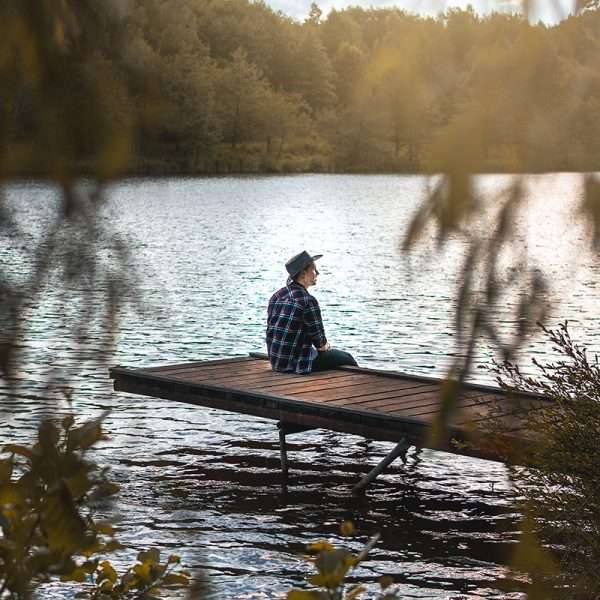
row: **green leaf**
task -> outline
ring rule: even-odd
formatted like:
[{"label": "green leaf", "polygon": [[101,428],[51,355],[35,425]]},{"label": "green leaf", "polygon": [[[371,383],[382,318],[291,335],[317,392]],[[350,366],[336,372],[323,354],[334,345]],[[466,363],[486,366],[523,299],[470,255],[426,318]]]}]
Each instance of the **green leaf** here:
[{"label": "green leaf", "polygon": [[96,521],[94,525],[95,530],[99,533],[112,536],[115,534],[115,529],[111,524],[104,521]]},{"label": "green leaf", "polygon": [[13,462],[12,457],[8,459],[0,460],[0,485],[6,484],[6,483],[10,482],[12,475],[13,466]]},{"label": "green leaf", "polygon": [[72,495],[75,499],[79,499],[85,495],[90,490],[93,485],[86,472],[83,468],[79,468],[77,472],[66,480],[66,483]]},{"label": "green leaf", "polygon": [[86,572],[86,573],[91,574],[95,571],[98,565],[98,561],[97,559],[95,560],[90,560],[86,561],[79,566]]},{"label": "green leaf", "polygon": [[123,549],[127,546],[125,546],[114,539],[107,541],[107,543],[102,547],[103,551],[108,552],[112,552],[118,550]]},{"label": "green leaf", "polygon": [[190,579],[185,576],[180,574],[176,574],[172,573],[165,576],[162,582],[167,585],[185,585],[183,586],[189,585]]},{"label": "green leaf", "polygon": [[68,555],[74,553],[83,548],[89,543],[88,531],[85,522],[79,514],[72,497],[66,485],[62,484],[59,489],[47,496],[42,506],[41,517],[42,528],[46,532],[49,549]]},{"label": "green leaf", "polygon": [[138,553],[137,560],[142,563],[147,562],[152,564],[156,564],[160,562],[160,550],[156,548],[152,548],[146,551],[142,551]]},{"label": "green leaf", "polygon": [[312,591],[307,591],[293,590],[287,593],[287,600],[322,600],[327,597],[318,592]]},{"label": "green leaf", "polygon": [[38,440],[41,447],[46,450],[55,448],[60,438],[60,432],[53,422],[49,421],[45,421],[40,424],[38,431]]},{"label": "green leaf", "polygon": [[93,501],[105,498],[115,494],[120,490],[120,486],[117,484],[109,482],[103,482],[94,488],[94,489],[89,495],[90,501]]},{"label": "green leaf", "polygon": [[137,564],[132,568],[136,576],[145,584],[149,583],[152,579],[151,570],[151,563],[146,561],[141,564]]},{"label": "green leaf", "polygon": [[105,560],[100,563],[101,572],[100,576],[108,580],[113,584],[117,583],[118,574],[110,562]]},{"label": "green leaf", "polygon": [[17,505],[22,503],[24,499],[22,488],[17,484],[11,483],[7,483],[0,486],[0,505]]},{"label": "green leaf", "polygon": [[86,449],[92,446],[103,437],[101,423],[98,419],[85,424],[78,428],[70,430],[68,438],[68,445],[69,449]]},{"label": "green leaf", "polygon": [[64,430],[67,430],[71,428],[74,423],[74,418],[72,415],[68,415],[63,418],[62,422],[62,426]]}]

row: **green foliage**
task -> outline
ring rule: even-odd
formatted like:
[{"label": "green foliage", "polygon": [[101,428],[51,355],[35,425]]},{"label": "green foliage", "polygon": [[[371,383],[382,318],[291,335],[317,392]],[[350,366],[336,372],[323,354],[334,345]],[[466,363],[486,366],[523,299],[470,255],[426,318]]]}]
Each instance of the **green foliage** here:
[{"label": "green foliage", "polygon": [[[18,279],[5,264],[1,268],[2,291],[0,373],[8,377],[18,358],[18,343],[26,333],[28,309],[35,305],[51,273],[59,273],[64,283],[65,302],[75,288],[84,299],[81,303],[68,302],[73,308],[75,326],[68,332],[77,340],[88,339],[96,326],[111,333],[123,299],[134,284],[135,275],[127,245],[109,222],[97,218],[104,208],[103,186],[109,180],[122,174],[130,167],[133,148],[134,111],[128,88],[117,65],[107,54],[121,50],[122,22],[109,3],[9,1],[0,5],[0,180],[4,182],[11,177],[39,176],[56,185],[59,191],[56,202],[48,205],[48,219],[37,238],[23,243],[23,257]],[[11,211],[4,193],[0,189],[0,234],[3,244],[13,245],[15,239],[24,239],[23,222],[30,217],[23,211]],[[93,303],[86,300],[98,289],[106,290],[105,304],[91,317]],[[100,355],[110,349],[113,339],[105,334],[98,348]],[[84,174],[88,178],[83,186],[80,179]]]},{"label": "green foliage", "polygon": [[[600,494],[600,457],[597,450],[600,431],[600,368],[597,357],[588,358],[586,350],[575,343],[569,334],[567,322],[555,330],[544,329],[550,343],[560,354],[560,359],[550,364],[541,364],[533,360],[539,371],[539,376],[525,376],[515,363],[507,362],[496,366],[495,370],[500,384],[506,389],[542,394],[552,400],[553,404],[529,414],[530,426],[536,434],[537,442],[527,460],[533,468],[514,470],[513,477],[518,492],[523,496],[531,518],[525,530],[526,536],[536,534],[556,549],[564,585],[555,592],[557,596],[572,599],[585,599],[599,597],[600,585],[597,575],[597,566],[600,559],[600,510],[597,500]],[[548,560],[535,560],[534,544],[529,544],[529,551],[521,549],[516,557],[518,567],[530,572],[539,589],[543,584],[544,575],[548,575]],[[538,573],[541,563],[546,572]]]},{"label": "green foliage", "polygon": [[[310,576],[307,580],[314,589],[305,591],[301,590],[293,590],[288,593],[287,600],[351,600],[361,597],[365,590],[364,586],[360,584],[349,586],[345,581],[350,572],[366,559],[369,552],[379,539],[379,535],[375,535],[367,543],[362,551],[356,555],[343,548],[337,548],[327,541],[320,541],[312,544],[307,548],[310,554],[307,558],[317,570],[317,574]],[[380,581],[381,593],[378,597],[379,600],[400,600],[392,588],[393,580],[389,577],[382,577]],[[356,533],[354,524],[350,522],[343,522],[340,528],[342,535],[348,536]]]},{"label": "green foliage", "polygon": [[110,10],[96,10],[87,2],[64,2],[41,6],[36,2],[26,0],[22,2],[10,1],[3,3],[0,12],[0,75],[3,93],[0,111],[0,173],[5,174],[36,174],[66,181],[78,171],[83,160],[101,178],[108,178],[123,172],[128,165],[131,154],[132,107],[127,98],[127,87],[114,68],[114,62],[102,59],[102,50],[114,43],[114,51],[120,47],[117,41],[118,19]]},{"label": "green foliage", "polygon": [[163,585],[187,585],[190,576],[184,572],[173,572],[180,559],[172,555],[161,565],[159,551],[154,549],[138,554],[138,563],[119,578],[111,563],[101,557],[123,547],[116,540],[114,527],[93,517],[95,504],[117,493],[120,487],[109,481],[106,471],[89,459],[87,452],[104,437],[102,429],[104,416],[76,427],[73,417],[66,416],[59,427],[53,421],[44,421],[39,427],[37,441],[32,447],[8,444],[1,451],[8,456],[0,461],[0,597],[6,591],[15,599],[28,598],[32,589],[49,579],[59,577],[62,581],[85,582],[93,585],[84,589],[91,599],[125,599],[130,592],[151,594]]},{"label": "green foliage", "polygon": [[79,566],[70,574],[60,579],[64,581],[82,582],[87,581],[91,583],[84,593],[91,600],[116,600],[128,598],[157,598],[161,588],[165,586],[188,586],[190,582],[190,575],[184,571],[174,572],[181,559],[176,555],[170,555],[165,562],[161,562],[159,550],[154,548],[138,554],[136,564],[120,576],[110,562],[106,560],[89,560]]}]

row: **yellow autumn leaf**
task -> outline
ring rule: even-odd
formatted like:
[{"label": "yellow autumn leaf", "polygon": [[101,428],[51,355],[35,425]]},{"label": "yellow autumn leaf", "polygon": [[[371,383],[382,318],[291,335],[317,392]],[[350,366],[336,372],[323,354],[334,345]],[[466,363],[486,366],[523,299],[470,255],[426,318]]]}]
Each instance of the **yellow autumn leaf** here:
[{"label": "yellow autumn leaf", "polygon": [[323,587],[331,590],[338,588],[341,584],[347,571],[338,570],[340,571],[329,572],[331,573],[320,573],[309,578],[309,582],[313,585]]},{"label": "yellow autumn leaf", "polygon": [[109,523],[103,522],[95,522],[94,524],[95,530],[99,533],[100,533],[107,535],[114,535],[115,531],[113,526]]},{"label": "yellow autumn leaf", "polygon": [[335,550],[334,546],[328,542],[324,541],[321,541],[310,544],[307,549],[312,552],[321,552],[326,551],[331,552]]},{"label": "yellow autumn leaf", "polygon": [[145,563],[135,565],[133,570],[136,575],[144,582],[149,582],[151,578],[150,576],[152,563],[148,562],[143,562]]},{"label": "yellow autumn leaf", "polygon": [[340,526],[340,531],[343,536],[352,536],[356,534],[356,529],[355,524],[351,521],[347,520],[349,521],[344,521]]},{"label": "yellow autumn leaf", "polygon": [[165,576],[162,582],[167,585],[188,585],[190,581],[185,575],[172,573]]},{"label": "yellow autumn leaf", "polygon": [[114,584],[118,580],[118,575],[116,571],[112,565],[109,561],[102,561],[100,564],[101,572],[103,576]]},{"label": "yellow autumn leaf", "polygon": [[287,600],[321,600],[321,596],[317,592],[309,591],[291,590],[293,591],[288,592],[287,596]]},{"label": "yellow autumn leaf", "polygon": [[67,553],[71,553],[79,551],[86,547],[88,539],[86,523],[78,512],[77,507],[66,485],[62,484],[55,492],[48,494],[43,503],[41,513],[41,524],[46,534],[50,550]]}]

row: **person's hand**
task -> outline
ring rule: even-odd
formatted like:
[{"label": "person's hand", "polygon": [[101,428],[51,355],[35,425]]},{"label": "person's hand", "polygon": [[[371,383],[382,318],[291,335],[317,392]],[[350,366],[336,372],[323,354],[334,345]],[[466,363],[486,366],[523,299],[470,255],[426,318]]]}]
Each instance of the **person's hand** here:
[{"label": "person's hand", "polygon": [[331,344],[328,342],[327,341],[324,345],[316,349],[320,352],[325,352],[330,350],[331,348]]}]

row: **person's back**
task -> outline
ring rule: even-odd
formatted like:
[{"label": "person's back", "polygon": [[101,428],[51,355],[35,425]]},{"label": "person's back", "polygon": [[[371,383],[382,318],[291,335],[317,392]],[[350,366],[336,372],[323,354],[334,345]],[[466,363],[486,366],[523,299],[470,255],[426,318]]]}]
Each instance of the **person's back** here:
[{"label": "person's back", "polygon": [[306,374],[312,371],[329,369],[344,365],[356,365],[354,358],[346,352],[332,349],[326,338],[318,301],[307,291],[308,287],[315,285],[318,272],[313,262],[323,255],[310,256],[307,252],[303,251],[288,261],[285,266],[289,276],[286,286],[280,289],[271,297],[268,307],[266,339],[268,354],[273,370],[281,372],[291,372],[301,374]]},{"label": "person's back", "polygon": [[317,300],[301,285],[293,281],[276,292],[269,300],[266,338],[269,357],[273,370],[283,372],[309,373],[314,359],[317,355],[316,348],[324,346],[327,342],[322,324],[319,306]]}]

